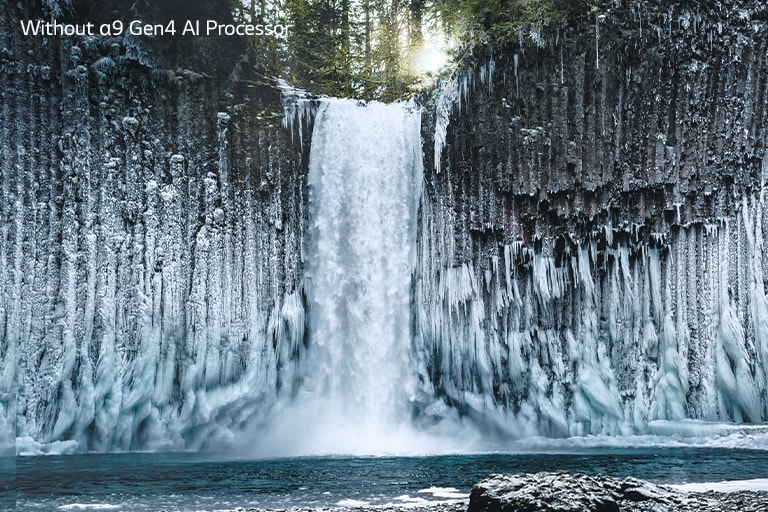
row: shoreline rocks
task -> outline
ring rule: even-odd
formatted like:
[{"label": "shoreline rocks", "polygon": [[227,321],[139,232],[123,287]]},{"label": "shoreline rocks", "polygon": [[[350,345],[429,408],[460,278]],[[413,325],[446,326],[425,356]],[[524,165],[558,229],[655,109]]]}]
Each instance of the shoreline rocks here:
[{"label": "shoreline rocks", "polygon": [[677,511],[686,512],[711,511],[768,511],[768,492],[757,491],[688,493],[631,477],[619,479],[603,475],[592,476],[562,472],[543,472],[534,474],[499,474],[491,475],[473,487],[467,512],[622,512],[626,511],[649,512]]}]

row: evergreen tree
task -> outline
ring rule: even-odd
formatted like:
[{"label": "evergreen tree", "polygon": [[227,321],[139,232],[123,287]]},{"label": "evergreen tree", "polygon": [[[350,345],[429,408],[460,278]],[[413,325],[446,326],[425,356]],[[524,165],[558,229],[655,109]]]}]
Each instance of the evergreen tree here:
[{"label": "evergreen tree", "polygon": [[287,23],[291,25],[289,38],[282,40],[266,37],[254,38],[249,48],[264,72],[286,78],[290,83],[314,92],[334,96],[390,101],[408,96],[418,79],[411,63],[424,42],[423,31],[426,17],[438,17],[446,30],[459,38],[467,49],[481,46],[502,47],[541,32],[546,24],[561,23],[569,17],[600,7],[605,0],[234,0],[233,12],[238,20],[256,23]]}]

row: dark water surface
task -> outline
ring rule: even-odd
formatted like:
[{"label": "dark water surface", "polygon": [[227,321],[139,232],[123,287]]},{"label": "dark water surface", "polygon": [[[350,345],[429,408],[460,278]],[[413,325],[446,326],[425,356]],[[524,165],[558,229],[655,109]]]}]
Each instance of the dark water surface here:
[{"label": "dark water surface", "polygon": [[494,454],[415,457],[322,457],[263,460],[221,460],[210,454],[173,453],[89,454],[80,455],[16,457],[17,510],[89,510],[160,511],[231,510],[241,507],[333,506],[354,501],[373,505],[447,499],[436,488],[456,488],[453,492],[468,495],[472,484],[494,472],[531,472],[561,470],[591,474],[603,473],[618,477],[634,476],[660,483],[700,482],[768,478],[768,451],[699,448],[641,449],[625,448],[551,454]]}]

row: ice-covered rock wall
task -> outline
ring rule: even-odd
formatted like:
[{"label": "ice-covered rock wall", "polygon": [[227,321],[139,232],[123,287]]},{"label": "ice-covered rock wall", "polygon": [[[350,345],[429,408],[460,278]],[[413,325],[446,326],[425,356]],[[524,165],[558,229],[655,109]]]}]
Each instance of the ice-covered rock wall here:
[{"label": "ice-covered rock wall", "polygon": [[591,29],[556,33],[542,48],[524,47],[487,60],[443,85],[436,109],[434,140],[426,140],[426,181],[421,214],[416,351],[421,355],[425,397],[441,397],[440,402],[420,404],[423,415],[440,417],[445,403],[477,419],[491,430],[522,436],[646,432],[655,420],[696,419],[758,423],[768,419],[768,265],[763,234],[768,228],[765,187],[768,180],[768,10],[761,4],[739,7],[731,3],[694,2],[686,7],[634,3],[611,14],[597,16]]},{"label": "ice-covered rock wall", "polygon": [[[632,2],[576,28],[544,34],[544,44],[490,57],[442,86],[435,105],[426,105],[422,124],[424,169],[410,300],[412,333],[405,395],[417,424],[441,435],[440,420],[462,429],[466,418],[502,436],[653,432],[682,417],[750,423],[768,420],[768,312],[765,247],[768,125],[768,12],[761,2],[701,2],[681,7]],[[302,391],[310,370],[313,339],[304,290],[308,226],[318,218],[308,210],[307,175],[315,103],[304,92],[284,90],[283,115],[275,88],[266,86],[245,61],[211,73],[163,64],[162,50],[130,38],[24,38],[14,23],[31,12],[6,1],[0,21],[0,353],[0,446],[10,451],[15,437],[21,451],[198,448],[229,441],[247,424],[250,433]]]},{"label": "ice-covered rock wall", "polygon": [[104,450],[198,447],[227,438],[269,402],[280,386],[279,369],[291,355],[290,334],[303,328],[303,300],[300,293],[304,200],[302,155],[282,126],[278,91],[259,85],[243,63],[227,80],[186,69],[157,68],[146,46],[130,38],[22,37],[17,19],[33,15],[9,4],[0,19],[0,140],[0,427],[5,437],[19,436],[19,449],[35,451],[36,443],[66,442],[54,449]]}]

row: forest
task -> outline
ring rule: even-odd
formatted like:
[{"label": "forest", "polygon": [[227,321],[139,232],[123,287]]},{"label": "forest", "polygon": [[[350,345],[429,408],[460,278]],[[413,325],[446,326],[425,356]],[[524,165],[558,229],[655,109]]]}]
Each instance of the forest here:
[{"label": "forest", "polygon": [[504,52],[511,45],[528,44],[543,46],[547,37],[557,37],[557,33],[580,17],[604,15],[616,1],[598,0],[218,0],[211,2],[121,2],[117,0],[97,4],[81,0],[75,0],[71,5],[52,2],[51,13],[60,13],[64,21],[110,22],[115,19],[142,19],[148,23],[167,23],[171,20],[211,18],[224,22],[290,25],[290,35],[286,37],[219,38],[216,42],[190,40],[195,36],[163,36],[157,53],[166,58],[175,54],[187,65],[191,54],[196,54],[205,68],[218,67],[224,69],[220,60],[234,55],[254,64],[266,77],[280,77],[297,87],[332,96],[387,101],[413,96],[433,82],[424,78],[424,74],[437,75],[436,66],[419,66],[419,57],[429,50],[447,53],[452,65],[442,68],[447,73],[474,57]]},{"label": "forest", "polygon": [[291,25],[291,37],[284,40],[264,38],[252,40],[249,49],[271,74],[284,77],[291,84],[333,96],[390,101],[412,95],[424,86],[417,61],[425,46],[437,44],[449,49],[453,61],[457,63],[482,53],[503,52],[508,45],[518,43],[542,44],[546,27],[560,28],[579,15],[603,12],[607,7],[601,2],[558,0],[285,0],[270,2],[265,0],[234,3],[232,11],[236,20],[270,22],[288,21]]}]

